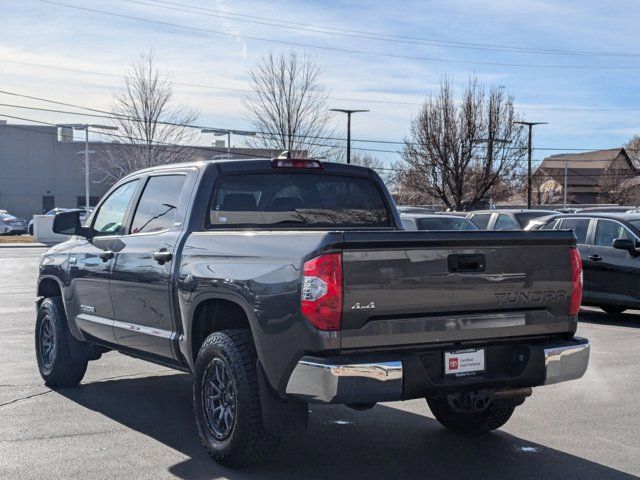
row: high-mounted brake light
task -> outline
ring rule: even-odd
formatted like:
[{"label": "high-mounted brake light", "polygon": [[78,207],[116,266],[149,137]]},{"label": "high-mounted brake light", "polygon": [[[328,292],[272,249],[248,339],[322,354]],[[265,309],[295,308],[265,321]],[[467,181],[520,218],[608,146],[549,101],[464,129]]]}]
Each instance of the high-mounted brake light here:
[{"label": "high-mounted brake light", "polygon": [[340,329],[342,312],[342,259],[340,253],[330,253],[315,258],[305,263],[303,267],[303,277],[301,295],[301,312],[314,327],[320,330],[335,331]]},{"label": "high-mounted brake light", "polygon": [[570,298],[569,315],[572,316],[578,315],[581,305],[583,290],[583,274],[582,263],[579,251],[575,246],[570,249],[570,261],[572,277],[572,290]]},{"label": "high-mounted brake light", "polygon": [[322,163],[318,160],[300,159],[280,158],[276,158],[271,161],[272,168],[289,168],[312,169],[323,169]]}]

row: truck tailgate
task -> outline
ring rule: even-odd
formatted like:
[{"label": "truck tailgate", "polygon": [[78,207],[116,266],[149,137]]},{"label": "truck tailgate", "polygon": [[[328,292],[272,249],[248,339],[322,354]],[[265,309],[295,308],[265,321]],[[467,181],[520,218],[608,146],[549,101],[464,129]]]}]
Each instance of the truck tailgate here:
[{"label": "truck tailgate", "polygon": [[575,331],[576,319],[568,315],[572,289],[570,255],[570,247],[576,243],[573,233],[564,231],[543,231],[413,232],[396,231],[392,232],[344,232],[343,252],[344,304],[342,322],[341,347],[346,349],[445,342],[457,342],[534,335],[546,335]]}]

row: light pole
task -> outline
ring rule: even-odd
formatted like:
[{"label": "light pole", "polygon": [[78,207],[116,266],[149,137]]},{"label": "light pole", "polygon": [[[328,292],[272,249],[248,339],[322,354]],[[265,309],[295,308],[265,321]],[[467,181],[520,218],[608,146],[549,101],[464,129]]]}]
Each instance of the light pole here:
[{"label": "light pole", "polygon": [[548,124],[548,122],[533,122],[517,121],[513,123],[529,126],[528,127],[528,154],[527,195],[527,209],[531,209],[532,183],[532,171],[531,173],[532,165],[532,127],[536,125]]},{"label": "light pole", "polygon": [[351,116],[353,113],[368,112],[370,110],[363,109],[359,110],[353,109],[354,110],[346,109],[330,109],[330,111],[345,113],[347,114],[347,164],[350,164],[351,154]]},{"label": "light pole", "polygon": [[231,134],[245,136],[255,136],[256,132],[237,130],[222,129],[208,128],[210,129],[204,128],[206,129],[201,129],[201,133],[212,133],[216,136],[227,136],[227,158],[230,159],[231,157]]},{"label": "light pole", "polygon": [[85,148],[84,152],[85,164],[85,207],[87,212],[89,212],[90,202],[90,183],[89,160],[89,129],[91,128],[105,130],[112,130],[117,131],[119,127],[105,125],[93,124],[58,124],[57,127],[63,127],[72,128],[75,130],[85,130]]}]

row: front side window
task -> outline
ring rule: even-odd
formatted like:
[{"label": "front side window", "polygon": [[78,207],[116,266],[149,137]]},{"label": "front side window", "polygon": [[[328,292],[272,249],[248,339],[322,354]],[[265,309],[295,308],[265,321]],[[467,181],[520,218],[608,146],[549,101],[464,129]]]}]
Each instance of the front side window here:
[{"label": "front side window", "polygon": [[489,221],[491,217],[490,213],[487,214],[483,213],[481,214],[475,214],[471,217],[471,221],[481,229],[482,229],[486,230],[488,227]]},{"label": "front side window", "polygon": [[156,232],[174,227],[176,211],[182,190],[186,177],[185,175],[164,175],[150,177],[144,189],[134,215],[131,230],[131,234]]},{"label": "front side window", "polygon": [[499,214],[494,227],[495,230],[513,230],[518,228],[515,222],[509,215],[503,214]]},{"label": "front side window", "polygon": [[581,244],[585,244],[590,220],[588,219],[583,219],[574,218],[570,219],[563,219],[558,225],[558,229],[569,230],[573,230],[574,233],[577,239],[577,243]]},{"label": "front side window", "polygon": [[229,175],[221,179],[215,192],[209,217],[210,226],[240,226],[244,227],[261,226],[281,227],[285,228],[289,226],[318,228],[325,227],[390,227],[390,219],[383,195],[372,181],[365,178],[319,173],[273,173]]},{"label": "front side window", "polygon": [[598,220],[596,228],[594,245],[608,247],[612,247],[613,241],[618,238],[634,240],[635,238],[624,226],[617,222],[609,220]]},{"label": "front side window", "polygon": [[123,233],[125,213],[138,185],[139,180],[134,180],[122,185],[112,192],[99,208],[92,227],[97,231],[99,235],[119,235]]}]

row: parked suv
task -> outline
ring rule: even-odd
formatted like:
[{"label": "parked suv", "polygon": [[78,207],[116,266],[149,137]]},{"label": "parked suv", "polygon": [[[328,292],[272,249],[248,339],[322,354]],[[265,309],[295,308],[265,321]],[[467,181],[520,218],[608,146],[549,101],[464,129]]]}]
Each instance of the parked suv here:
[{"label": "parked suv", "polygon": [[629,308],[640,308],[640,214],[610,213],[599,213],[585,214],[580,213],[551,219],[541,229],[573,230],[576,235],[584,269],[584,283],[583,304],[597,306],[611,314],[618,314]]}]

